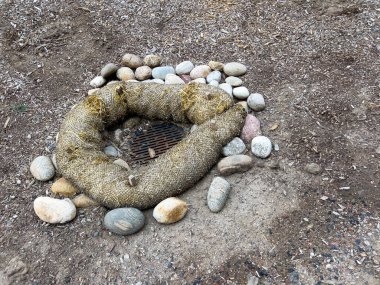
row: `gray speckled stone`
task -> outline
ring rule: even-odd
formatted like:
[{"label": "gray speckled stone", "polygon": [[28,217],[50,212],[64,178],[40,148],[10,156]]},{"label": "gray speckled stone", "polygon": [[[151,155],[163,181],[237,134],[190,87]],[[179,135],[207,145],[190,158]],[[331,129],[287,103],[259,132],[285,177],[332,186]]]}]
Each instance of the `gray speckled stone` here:
[{"label": "gray speckled stone", "polygon": [[107,213],[104,218],[103,224],[105,228],[114,233],[120,235],[129,235],[135,233],[140,230],[144,226],[145,222],[145,217],[141,211],[135,208],[119,208],[112,210]]},{"label": "gray speckled stone", "polygon": [[261,94],[257,93],[253,93],[248,97],[247,101],[248,105],[252,110],[257,111],[261,111],[265,109],[265,102],[264,98]]},{"label": "gray speckled stone", "polygon": [[100,73],[102,77],[107,78],[114,75],[118,69],[117,65],[113,63],[108,63],[102,68]]},{"label": "gray speckled stone", "polygon": [[225,81],[227,83],[234,87],[241,86],[243,82],[240,78],[234,76],[230,76],[226,78]]},{"label": "gray speckled stone", "polygon": [[310,163],[305,166],[305,171],[311,174],[314,174],[315,175],[320,173],[321,172],[321,168],[319,164],[315,163]]},{"label": "gray speckled stone", "polygon": [[207,198],[207,204],[211,212],[216,212],[214,213],[221,211],[225,204],[227,200],[231,187],[229,183],[224,179],[221,177],[215,177],[212,182],[209,188]]},{"label": "gray speckled stone", "polygon": [[272,144],[269,138],[268,138],[264,136],[258,136],[254,138],[253,137],[251,144],[251,150],[254,155],[261,158],[266,158],[271,154],[272,148]]},{"label": "gray speckled stone", "polygon": [[222,151],[224,156],[230,156],[239,154],[243,153],[246,149],[246,147],[244,143],[240,138],[236,137],[231,141],[224,147]]},{"label": "gray speckled stone", "polygon": [[217,167],[219,171],[222,176],[226,176],[239,172],[244,172],[250,169],[253,165],[253,161],[251,157],[247,155],[244,155],[240,154],[238,155],[229,156],[225,158],[224,158],[218,163]]},{"label": "gray speckled stone", "polygon": [[228,75],[229,76],[240,76],[246,73],[247,69],[248,68],[244,65],[240,63],[236,62],[231,62],[226,64],[225,64],[223,69],[224,73]]},{"label": "gray speckled stone", "polygon": [[165,80],[165,78],[167,75],[168,74],[175,74],[175,71],[173,67],[171,66],[160,66],[162,67],[157,67],[153,68],[152,73],[152,77],[155,79],[160,79]]},{"label": "gray speckled stone", "polygon": [[143,61],[143,64],[148,66],[152,68],[159,66],[161,63],[161,57],[157,55],[151,54],[145,57]]},{"label": "gray speckled stone", "polygon": [[34,178],[35,178],[40,181],[47,181],[53,178],[55,174],[55,168],[51,160],[48,156],[39,156],[33,160],[30,166],[30,171]]}]

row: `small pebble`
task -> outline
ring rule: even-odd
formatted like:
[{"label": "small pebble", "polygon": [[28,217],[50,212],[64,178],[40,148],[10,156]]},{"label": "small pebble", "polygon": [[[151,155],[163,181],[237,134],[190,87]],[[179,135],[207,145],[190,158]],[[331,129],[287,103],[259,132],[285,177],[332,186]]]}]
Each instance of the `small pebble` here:
[{"label": "small pebble", "polygon": [[100,73],[102,77],[106,78],[110,77],[114,75],[118,69],[117,65],[116,65],[113,63],[108,63],[102,68]]},{"label": "small pebble", "polygon": [[175,71],[173,67],[171,66],[160,66],[162,67],[157,67],[153,68],[152,73],[153,78],[157,79],[161,79],[164,80],[167,74],[175,74]]},{"label": "small pebble", "polygon": [[253,164],[253,160],[250,156],[246,155],[238,154],[240,155],[227,156],[229,157],[224,158],[219,162],[217,166],[218,170],[222,176],[226,176],[239,172],[244,172],[252,168]]},{"label": "small pebble", "polygon": [[231,85],[227,83],[223,83],[218,86],[218,87],[225,91],[226,92],[231,96],[232,96],[233,89]]},{"label": "small pebble", "polygon": [[224,178],[220,177],[215,177],[212,182],[209,188],[207,198],[207,204],[210,210],[215,213],[221,211],[225,204],[227,200],[231,187],[230,185]]},{"label": "small pebble", "polygon": [[258,136],[254,138],[253,137],[251,144],[251,150],[254,155],[261,158],[266,158],[271,154],[272,148],[272,144],[269,138],[268,138],[264,136]]},{"label": "small pebble", "polygon": [[278,144],[274,144],[274,149],[275,151],[279,151],[280,149]]},{"label": "small pebble", "polygon": [[193,69],[194,68],[194,64],[190,61],[185,61],[183,62],[182,62],[176,66],[175,70],[178,75],[190,74],[190,73]]},{"label": "small pebble", "polygon": [[105,215],[103,223],[104,227],[110,231],[116,234],[121,235],[129,235],[137,232],[142,229],[145,223],[145,217],[141,211],[135,208],[118,208],[110,211]]},{"label": "small pebble", "polygon": [[244,125],[240,136],[242,140],[246,143],[250,143],[254,137],[261,135],[260,122],[256,117],[250,114],[249,113],[246,117]]},{"label": "small pebble", "polygon": [[143,64],[152,68],[159,66],[161,63],[161,57],[157,55],[151,54],[145,57],[143,61]]},{"label": "small pebble", "polygon": [[310,163],[305,166],[305,171],[311,174],[317,175],[318,174],[321,172],[321,168],[319,164],[315,163]]},{"label": "small pebble", "polygon": [[100,76],[96,76],[95,78],[91,80],[90,85],[95,88],[99,88],[103,86],[106,82],[106,79],[104,77]]},{"label": "small pebble", "polygon": [[237,87],[233,89],[233,95],[238,99],[244,99],[248,98],[249,94],[249,92],[247,88],[245,87]]},{"label": "small pebble", "polygon": [[253,93],[248,97],[247,101],[248,105],[252,110],[257,111],[261,111],[265,109],[265,102],[264,98],[261,94],[257,93]]},{"label": "small pebble", "polygon": [[135,72],[135,76],[137,80],[145,80],[151,78],[152,73],[152,69],[148,66],[140,66],[142,67],[138,67]]},{"label": "small pebble", "polygon": [[223,70],[224,64],[220,62],[214,61],[210,61],[208,64],[209,67],[213,70],[219,71]]},{"label": "small pebble", "polygon": [[190,73],[190,77],[193,79],[202,78],[206,78],[209,74],[211,71],[210,67],[206,65],[198,65],[200,66],[196,66]]},{"label": "small pebble", "polygon": [[131,169],[128,163],[122,159],[118,159],[113,162],[113,163],[127,169],[127,170],[131,170]]},{"label": "small pebble", "polygon": [[104,153],[109,156],[117,157],[119,154],[118,150],[114,147],[112,146],[108,146],[104,148]]},{"label": "small pebble", "polygon": [[69,181],[62,177],[53,183],[51,187],[51,191],[56,194],[66,197],[70,197],[74,195],[80,191],[69,182]]},{"label": "small pebble", "polygon": [[240,139],[240,138],[236,137],[231,141],[224,147],[223,148],[222,152],[224,156],[230,156],[239,154],[243,153],[246,149],[245,143]]},{"label": "small pebble", "polygon": [[199,78],[195,79],[189,82],[192,82],[206,84],[206,79],[204,78]]},{"label": "small pebble", "polygon": [[188,205],[183,201],[175,197],[171,197],[162,201],[154,208],[153,213],[153,217],[158,221],[156,222],[167,224],[174,223],[180,220],[184,217],[187,212],[188,208]]},{"label": "small pebble", "polygon": [[211,81],[215,81],[220,82],[221,80],[221,72],[219,71],[213,71],[208,74],[206,79],[209,84]]},{"label": "small pebble", "polygon": [[174,74],[168,74],[167,76],[166,74],[165,80],[165,84],[185,84],[185,82],[178,76]]},{"label": "small pebble", "polygon": [[99,206],[99,203],[87,196],[88,195],[82,194],[80,194],[78,195],[72,199],[72,201],[77,208],[85,208]]},{"label": "small pebble", "polygon": [[231,62],[226,64],[225,64],[223,69],[224,73],[228,75],[229,76],[240,76],[245,74],[247,70],[247,67],[244,65],[240,63],[236,62]]},{"label": "small pebble", "polygon": [[95,89],[90,89],[88,92],[89,97],[91,95],[93,95],[98,92],[99,89],[100,91],[100,88],[93,88]]},{"label": "small pebble", "polygon": [[380,146],[378,146],[375,151],[377,154],[380,154]]},{"label": "small pebble", "polygon": [[240,78],[234,76],[230,76],[226,78],[225,81],[227,83],[234,87],[241,86],[243,82]]},{"label": "small pebble", "polygon": [[216,87],[220,86],[219,85],[219,82],[215,80],[211,80],[213,81],[209,82],[209,85]]},{"label": "small pebble", "polygon": [[30,166],[30,171],[34,178],[35,178],[40,181],[47,181],[53,178],[55,174],[55,168],[51,160],[48,156],[39,156],[33,160]]},{"label": "small pebble", "polygon": [[123,81],[132,80],[136,79],[135,78],[135,75],[132,69],[128,67],[122,67],[118,69],[116,74],[117,78]]},{"label": "small pebble", "polygon": [[34,200],[33,208],[36,214],[42,221],[53,224],[60,223],[65,223],[75,218],[76,214],[76,208],[70,199],[66,198],[62,200],[49,197],[39,197]]},{"label": "small pebble", "polygon": [[121,60],[122,65],[126,66],[130,68],[135,68],[139,67],[143,65],[143,61],[142,60],[139,56],[132,54],[126,53],[122,58],[122,62]]}]

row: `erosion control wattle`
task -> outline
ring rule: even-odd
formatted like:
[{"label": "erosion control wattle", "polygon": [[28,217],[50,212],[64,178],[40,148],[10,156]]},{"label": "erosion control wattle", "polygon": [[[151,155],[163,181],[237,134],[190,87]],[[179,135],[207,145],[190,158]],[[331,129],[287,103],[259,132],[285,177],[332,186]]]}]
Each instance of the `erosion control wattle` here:
[{"label": "erosion control wattle", "polygon": [[[191,187],[207,173],[217,162],[221,154],[222,148],[233,138],[239,134],[244,123],[246,112],[240,104],[234,105],[233,99],[225,92],[219,88],[203,84],[193,83],[185,85],[165,85],[153,83],[123,82],[117,82],[103,87],[93,95],[87,97],[72,109],[67,115],[60,128],[56,154],[57,165],[61,174],[97,201],[108,208],[129,207],[144,209],[152,207],[168,197],[176,196]],[[147,165],[130,171],[112,162],[103,151],[104,143],[101,132],[108,127],[134,116],[139,116],[147,119],[169,121],[176,123],[192,123],[200,126],[175,146]],[[128,181],[128,175],[133,175],[138,178],[138,184],[132,188]]]}]

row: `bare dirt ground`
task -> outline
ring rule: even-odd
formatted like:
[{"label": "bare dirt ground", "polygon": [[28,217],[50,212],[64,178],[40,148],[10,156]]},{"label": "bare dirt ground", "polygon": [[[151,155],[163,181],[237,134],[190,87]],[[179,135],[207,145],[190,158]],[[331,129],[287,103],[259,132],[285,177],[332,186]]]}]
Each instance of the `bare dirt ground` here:
[{"label": "bare dirt ground", "polygon": [[[304,284],[380,284],[380,171],[380,106],[379,83],[380,28],[379,24],[380,4],[377,0],[330,1],[226,1],[4,1],[0,2],[0,245],[0,284],[257,284]],[[228,177],[234,188],[226,206],[220,214],[211,214],[206,205],[206,193],[213,176],[217,175],[216,169],[182,196],[191,206],[185,220],[170,226],[160,225],[153,220],[151,211],[146,211],[147,225],[137,234],[126,237],[111,235],[100,225],[106,210],[100,207],[81,211],[75,220],[65,225],[48,225],[40,221],[33,212],[32,203],[35,198],[50,192],[50,183],[32,182],[28,168],[32,158],[44,154],[51,155],[60,123],[70,107],[86,95],[91,80],[106,62],[118,62],[126,51],[143,56],[152,52],[161,55],[166,63],[175,64],[187,59],[199,64],[212,60],[241,62],[249,66],[244,81],[249,90],[265,94],[268,109],[256,115],[262,121],[262,132],[279,145],[280,150],[264,161],[256,160],[255,165],[249,172]],[[316,176],[304,171],[304,166],[312,161],[320,164],[323,171]],[[280,125],[275,131],[269,129],[276,121]]]}]

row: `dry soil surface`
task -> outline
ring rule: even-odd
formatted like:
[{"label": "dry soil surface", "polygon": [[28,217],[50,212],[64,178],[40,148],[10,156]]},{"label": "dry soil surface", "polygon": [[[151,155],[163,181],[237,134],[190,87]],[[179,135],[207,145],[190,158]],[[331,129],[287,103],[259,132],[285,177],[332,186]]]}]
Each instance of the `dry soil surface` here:
[{"label": "dry soil surface", "polygon": [[[286,0],[250,1],[152,1],[31,1],[13,1],[1,0],[0,8],[0,284],[258,284],[380,284],[380,231],[379,208],[380,109],[379,24],[380,4],[377,0],[329,1]],[[110,234],[100,224],[107,209],[100,207],[80,211],[75,221],[62,225],[49,225],[40,221],[34,213],[32,203],[36,197],[50,193],[51,183],[34,182],[28,169],[32,158],[44,154],[51,155],[60,123],[71,106],[86,96],[90,81],[106,62],[118,62],[126,51],[143,56],[152,52],[161,55],[165,63],[176,64],[186,59],[202,65],[212,59],[224,62],[239,61],[249,66],[244,81],[249,90],[265,94],[267,109],[255,115],[262,121],[262,132],[281,148],[265,161],[255,160],[255,166],[248,172],[227,177],[233,188],[226,207],[218,214],[211,213],[206,206],[206,193],[212,178],[218,173],[215,169],[181,197],[191,205],[186,218],[180,222],[169,226],[161,225],[154,221],[151,210],[145,212],[148,224],[138,234],[122,237]],[[303,168],[312,161],[322,166],[322,172],[317,175],[308,174]],[[271,131],[272,124],[279,124],[278,128]]]}]

